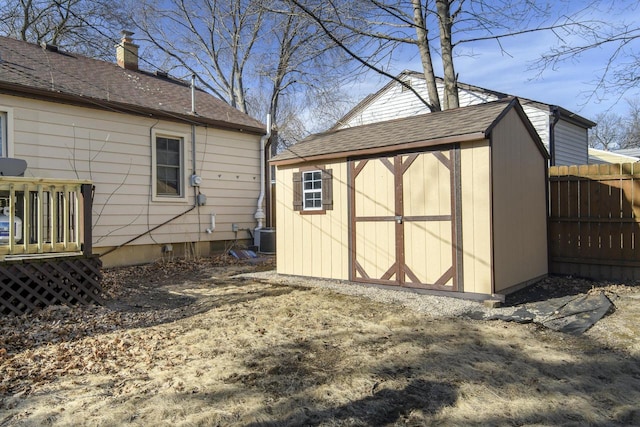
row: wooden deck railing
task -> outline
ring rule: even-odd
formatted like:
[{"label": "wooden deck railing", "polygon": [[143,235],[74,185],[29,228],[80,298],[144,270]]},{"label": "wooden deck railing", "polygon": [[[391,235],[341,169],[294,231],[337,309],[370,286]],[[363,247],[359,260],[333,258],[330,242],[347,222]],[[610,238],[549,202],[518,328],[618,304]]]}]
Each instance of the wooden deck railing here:
[{"label": "wooden deck railing", "polygon": [[17,177],[0,177],[0,261],[25,258],[41,258],[66,255],[91,254],[91,239],[92,181]]}]

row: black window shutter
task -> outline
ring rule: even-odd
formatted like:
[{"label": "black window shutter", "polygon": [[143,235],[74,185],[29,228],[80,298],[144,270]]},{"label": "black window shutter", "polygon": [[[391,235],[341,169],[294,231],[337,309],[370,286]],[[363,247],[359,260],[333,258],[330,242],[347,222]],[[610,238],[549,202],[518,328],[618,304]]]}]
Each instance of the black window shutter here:
[{"label": "black window shutter", "polygon": [[300,211],[303,209],[302,190],[302,176],[301,172],[293,172],[293,211]]},{"label": "black window shutter", "polygon": [[322,206],[324,210],[333,210],[333,194],[332,181],[333,183],[332,174],[332,169],[326,169],[322,171]]}]

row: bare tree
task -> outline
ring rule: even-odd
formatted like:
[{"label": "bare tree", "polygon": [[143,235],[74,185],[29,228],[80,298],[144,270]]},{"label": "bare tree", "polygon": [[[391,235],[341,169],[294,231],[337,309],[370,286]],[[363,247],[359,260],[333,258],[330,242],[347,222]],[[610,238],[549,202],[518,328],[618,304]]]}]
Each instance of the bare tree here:
[{"label": "bare tree", "polygon": [[625,129],[625,133],[626,133],[623,144],[621,148],[640,148],[640,102],[637,98],[627,99],[628,109],[624,119]]},{"label": "bare tree", "polygon": [[[555,10],[551,10],[546,2],[506,0],[498,2],[483,0],[357,0],[350,1],[289,0],[318,24],[325,34],[363,66],[400,83],[410,90],[432,111],[457,107],[459,103],[455,67],[455,50],[480,41],[492,40],[496,42],[497,48],[506,53],[501,42],[505,38],[538,31],[550,31],[567,26],[579,25],[567,17],[548,22],[553,13],[559,13],[561,5],[557,5]],[[418,92],[389,72],[390,65],[397,61],[398,53],[404,53],[407,48],[414,49],[420,58],[427,87],[427,98],[423,98]],[[443,67],[444,93],[442,106],[438,95],[433,60],[433,54],[440,55]],[[353,40],[344,34],[351,34],[357,37],[354,45],[348,44]],[[324,5],[322,9],[313,8],[319,4]]]},{"label": "bare tree", "polygon": [[625,131],[622,118],[617,114],[610,112],[605,112],[596,115],[595,119],[597,126],[590,129],[589,134],[589,147],[610,151],[615,150],[620,148],[624,145]]},{"label": "bare tree", "polygon": [[113,57],[114,36],[129,25],[125,11],[124,1],[90,0],[9,0],[0,4],[0,34],[26,41],[37,43],[46,43],[56,45],[66,50],[94,57],[109,58]]},{"label": "bare tree", "polygon": [[195,74],[201,84],[221,99],[243,112],[248,112],[245,85],[246,68],[252,57],[252,53],[260,34],[264,11],[256,2],[245,0],[220,1],[214,0],[169,0],[165,2],[143,0],[139,12],[134,17],[139,34],[152,45],[151,50],[155,50],[164,61],[163,67],[170,72],[176,70],[180,74]]},{"label": "bare tree", "polygon": [[620,115],[609,111],[598,114],[595,119],[597,126],[591,129],[589,133],[589,146],[595,148],[611,151],[619,149],[632,148],[640,148],[640,102],[636,99],[626,99],[628,109],[624,115]]},{"label": "bare tree", "polygon": [[316,25],[305,16],[301,16],[288,1],[268,2],[265,23],[268,29],[267,38],[273,41],[266,47],[256,70],[270,91],[268,112],[274,119],[279,134],[283,140],[299,140],[304,133],[310,131],[309,126],[301,126],[305,121],[301,119],[310,112],[310,107],[336,109],[341,100],[339,96],[326,96],[331,93],[336,95],[341,93],[339,86],[344,79],[348,62],[340,50],[335,49],[334,44],[318,33]]},{"label": "bare tree", "polygon": [[160,3],[148,0],[135,17],[142,40],[151,42],[151,48],[145,52],[163,61],[165,68],[178,74],[195,74],[200,84],[221,99],[242,111],[261,117],[271,113],[273,128],[282,136],[299,138],[304,123],[305,105],[328,87],[338,84],[341,70],[345,62],[340,55],[307,17],[293,12],[291,5],[284,1],[235,0],[226,1],[208,0],[172,0]]},{"label": "bare tree", "polygon": [[533,68],[540,72],[561,67],[564,62],[578,62],[585,56],[596,51],[603,58],[601,72],[592,81],[594,89],[588,94],[585,103],[612,97],[619,101],[630,91],[640,88],[640,23],[636,17],[640,7],[637,1],[621,0],[614,2],[597,0],[589,3],[572,18],[574,25],[568,25],[556,29],[558,43],[541,55],[540,59],[533,64]]}]

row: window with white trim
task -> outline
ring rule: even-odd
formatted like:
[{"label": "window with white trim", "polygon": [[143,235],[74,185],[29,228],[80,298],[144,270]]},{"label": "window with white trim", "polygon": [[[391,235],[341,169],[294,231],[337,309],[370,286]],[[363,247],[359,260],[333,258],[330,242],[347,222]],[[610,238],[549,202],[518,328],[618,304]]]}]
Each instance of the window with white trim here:
[{"label": "window with white trim", "polygon": [[180,136],[161,134],[155,134],[153,140],[153,194],[154,198],[160,198],[164,200],[175,199],[183,200],[186,196],[185,190],[184,147],[184,137]]},{"label": "window with white trim", "polygon": [[302,178],[303,192],[303,210],[322,210],[322,172],[318,170],[311,171],[303,172]]},{"label": "window with white trim", "polygon": [[8,138],[9,134],[8,129],[8,115],[5,111],[0,111],[0,157],[8,157],[7,153],[8,151]]},{"label": "window with white trim", "polygon": [[307,168],[293,173],[293,209],[302,213],[317,214],[322,214],[329,210],[333,210],[333,179],[332,170],[321,167],[317,169]]}]

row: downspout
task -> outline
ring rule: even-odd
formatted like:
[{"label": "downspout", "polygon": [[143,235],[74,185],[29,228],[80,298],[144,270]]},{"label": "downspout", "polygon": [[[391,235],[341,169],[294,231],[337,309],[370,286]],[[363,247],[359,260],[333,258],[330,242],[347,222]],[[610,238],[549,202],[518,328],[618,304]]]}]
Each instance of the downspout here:
[{"label": "downspout", "polygon": [[550,161],[550,166],[555,166],[556,161],[555,148],[555,127],[557,123],[560,119],[560,115],[558,106],[553,105],[551,110],[552,112],[553,120],[550,125],[549,141]]},{"label": "downspout", "polygon": [[[196,128],[193,122],[191,126],[192,140],[192,174],[196,176]],[[196,116],[195,101],[195,83],[196,75],[193,73],[191,81],[191,114]]]},{"label": "downspout", "polygon": [[272,202],[272,182],[273,178],[269,164],[269,160],[271,156],[272,138],[269,138],[266,143],[264,149],[265,161],[264,159],[263,165],[266,175],[265,179],[266,183],[265,190],[265,200],[266,216],[265,223],[266,227],[273,227]]},{"label": "downspout", "polygon": [[264,212],[263,206],[265,195],[265,191],[266,181],[265,177],[266,173],[265,158],[265,146],[271,135],[271,115],[267,114],[267,129],[266,134],[261,137],[260,142],[260,193],[257,202],[257,209],[254,216],[257,222],[254,235],[254,245],[260,247],[260,235],[259,230],[263,228],[264,223],[263,222],[266,216]]}]

